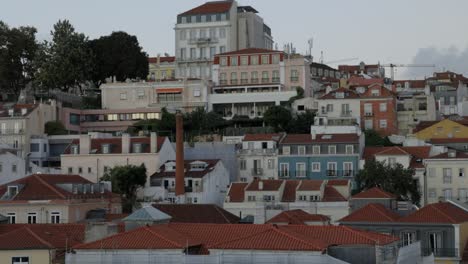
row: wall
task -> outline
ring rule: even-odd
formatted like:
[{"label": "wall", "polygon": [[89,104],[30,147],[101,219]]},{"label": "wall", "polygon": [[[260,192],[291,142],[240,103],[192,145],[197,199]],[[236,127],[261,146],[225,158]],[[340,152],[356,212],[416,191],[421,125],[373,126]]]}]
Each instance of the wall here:
[{"label": "wall", "polygon": [[[37,173],[43,173],[48,170],[45,168],[41,168],[30,162],[28,166],[32,169],[27,173],[25,166],[26,161],[22,158],[13,154],[8,152],[4,152],[3,154],[0,154],[0,164],[1,168],[0,173],[0,184],[2,184],[22,178],[30,174]],[[16,172],[13,171],[13,165],[16,165]]]},{"label": "wall", "polygon": [[433,138],[449,138],[451,137],[456,138],[460,138],[468,136],[468,127],[450,120],[448,119],[444,119],[438,123],[433,125],[418,132],[414,134],[416,138],[420,139],[425,140]]},{"label": "wall", "polygon": [[[439,201],[439,197],[443,197],[444,195],[443,189],[452,189],[452,199],[458,199],[462,202],[468,201],[468,159],[444,159],[446,160],[441,159],[441,160],[425,160],[426,168],[427,193],[425,195],[427,198],[428,203],[435,203]],[[451,183],[444,183],[443,178],[443,168],[449,168],[452,170],[451,175]],[[430,197],[430,189],[435,189],[436,193],[436,197]],[[464,197],[459,197],[459,189],[466,190]],[[464,176],[459,176],[459,168],[464,168]],[[432,171],[434,171],[433,177],[432,175]]]},{"label": "wall", "polygon": [[30,249],[28,250],[0,250],[0,263],[12,263],[12,258],[15,257],[29,257],[29,263],[35,264],[36,263],[51,263],[50,254],[48,249]]}]

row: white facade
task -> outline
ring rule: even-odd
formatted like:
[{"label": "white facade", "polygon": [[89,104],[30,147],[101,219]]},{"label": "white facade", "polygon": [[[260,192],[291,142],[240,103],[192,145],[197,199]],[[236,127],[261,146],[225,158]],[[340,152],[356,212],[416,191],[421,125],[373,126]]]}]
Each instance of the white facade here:
[{"label": "white facade", "polygon": [[265,179],[278,179],[278,171],[277,142],[273,140],[267,140],[263,141],[242,141],[242,148],[238,150],[239,172],[240,181],[245,182],[251,182],[254,177]]},{"label": "white facade", "polygon": [[345,99],[318,99],[318,107],[317,116],[322,117],[326,117],[329,125],[351,125],[356,123],[360,126],[360,115],[360,99],[349,99],[343,98]]},{"label": "white facade", "polygon": [[0,185],[8,182],[17,180],[33,173],[48,173],[47,169],[43,169],[30,162],[29,163],[28,172],[25,165],[27,161],[21,157],[7,151],[0,150]]}]

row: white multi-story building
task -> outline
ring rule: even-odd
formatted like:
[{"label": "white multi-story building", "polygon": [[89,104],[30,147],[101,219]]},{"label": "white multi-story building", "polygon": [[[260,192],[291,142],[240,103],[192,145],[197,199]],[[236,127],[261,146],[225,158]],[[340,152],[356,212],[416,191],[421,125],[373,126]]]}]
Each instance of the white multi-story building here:
[{"label": "white multi-story building", "polygon": [[262,179],[278,179],[278,172],[277,168],[278,160],[277,153],[278,155],[278,143],[284,135],[282,134],[246,134],[242,141],[242,147],[238,149],[239,169],[239,174],[241,182],[251,182],[254,177]]},{"label": "white multi-story building", "polygon": [[[185,203],[192,204],[215,204],[221,207],[230,181],[229,172],[223,164],[221,160],[185,160],[184,164],[185,170]],[[146,200],[150,200],[158,202],[170,202],[174,203],[176,201],[175,188],[175,175],[176,161],[170,160],[163,164],[150,178],[150,187],[144,188],[144,196]]]},{"label": "white multi-story building", "polygon": [[361,110],[360,96],[354,91],[349,89],[341,88],[332,91],[330,89],[326,94],[317,100],[318,104],[317,109],[318,107],[317,116],[320,117],[324,117],[324,119],[318,119],[319,123],[314,125],[348,125],[346,126],[360,124]]},{"label": "white multi-story building", "polygon": [[211,75],[211,65],[215,54],[227,52],[245,48],[266,48],[271,49],[273,46],[273,41],[271,35],[271,30],[263,21],[256,10],[250,6],[238,6],[236,1],[216,1],[209,2],[177,15],[177,22],[175,26],[175,43],[177,70],[176,77],[191,77],[206,78],[210,79]]}]

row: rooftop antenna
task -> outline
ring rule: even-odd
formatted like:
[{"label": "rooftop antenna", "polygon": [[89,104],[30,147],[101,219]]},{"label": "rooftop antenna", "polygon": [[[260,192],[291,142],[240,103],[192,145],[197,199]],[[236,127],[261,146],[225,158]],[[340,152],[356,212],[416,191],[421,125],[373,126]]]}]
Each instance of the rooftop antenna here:
[{"label": "rooftop antenna", "polygon": [[324,60],[323,52],[324,51],[321,51],[320,62],[322,65]]},{"label": "rooftop antenna", "polygon": [[309,54],[311,57],[312,59],[312,54],[313,42],[313,38],[310,38],[308,41]]}]

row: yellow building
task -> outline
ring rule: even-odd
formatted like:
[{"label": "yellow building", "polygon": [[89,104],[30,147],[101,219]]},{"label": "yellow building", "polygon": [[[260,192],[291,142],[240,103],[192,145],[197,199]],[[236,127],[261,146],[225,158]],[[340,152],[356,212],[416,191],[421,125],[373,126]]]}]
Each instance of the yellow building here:
[{"label": "yellow building", "polygon": [[468,134],[468,120],[464,119],[458,120],[445,119],[440,121],[424,121],[419,123],[414,130],[413,134],[417,138],[421,140],[428,140],[434,138],[466,138]]},{"label": "yellow building", "polygon": [[158,56],[156,57],[152,57],[148,58],[149,67],[149,71],[147,79],[149,80],[156,81],[168,79],[174,79],[175,77],[175,57],[173,56],[168,56],[160,57],[162,56]]}]

